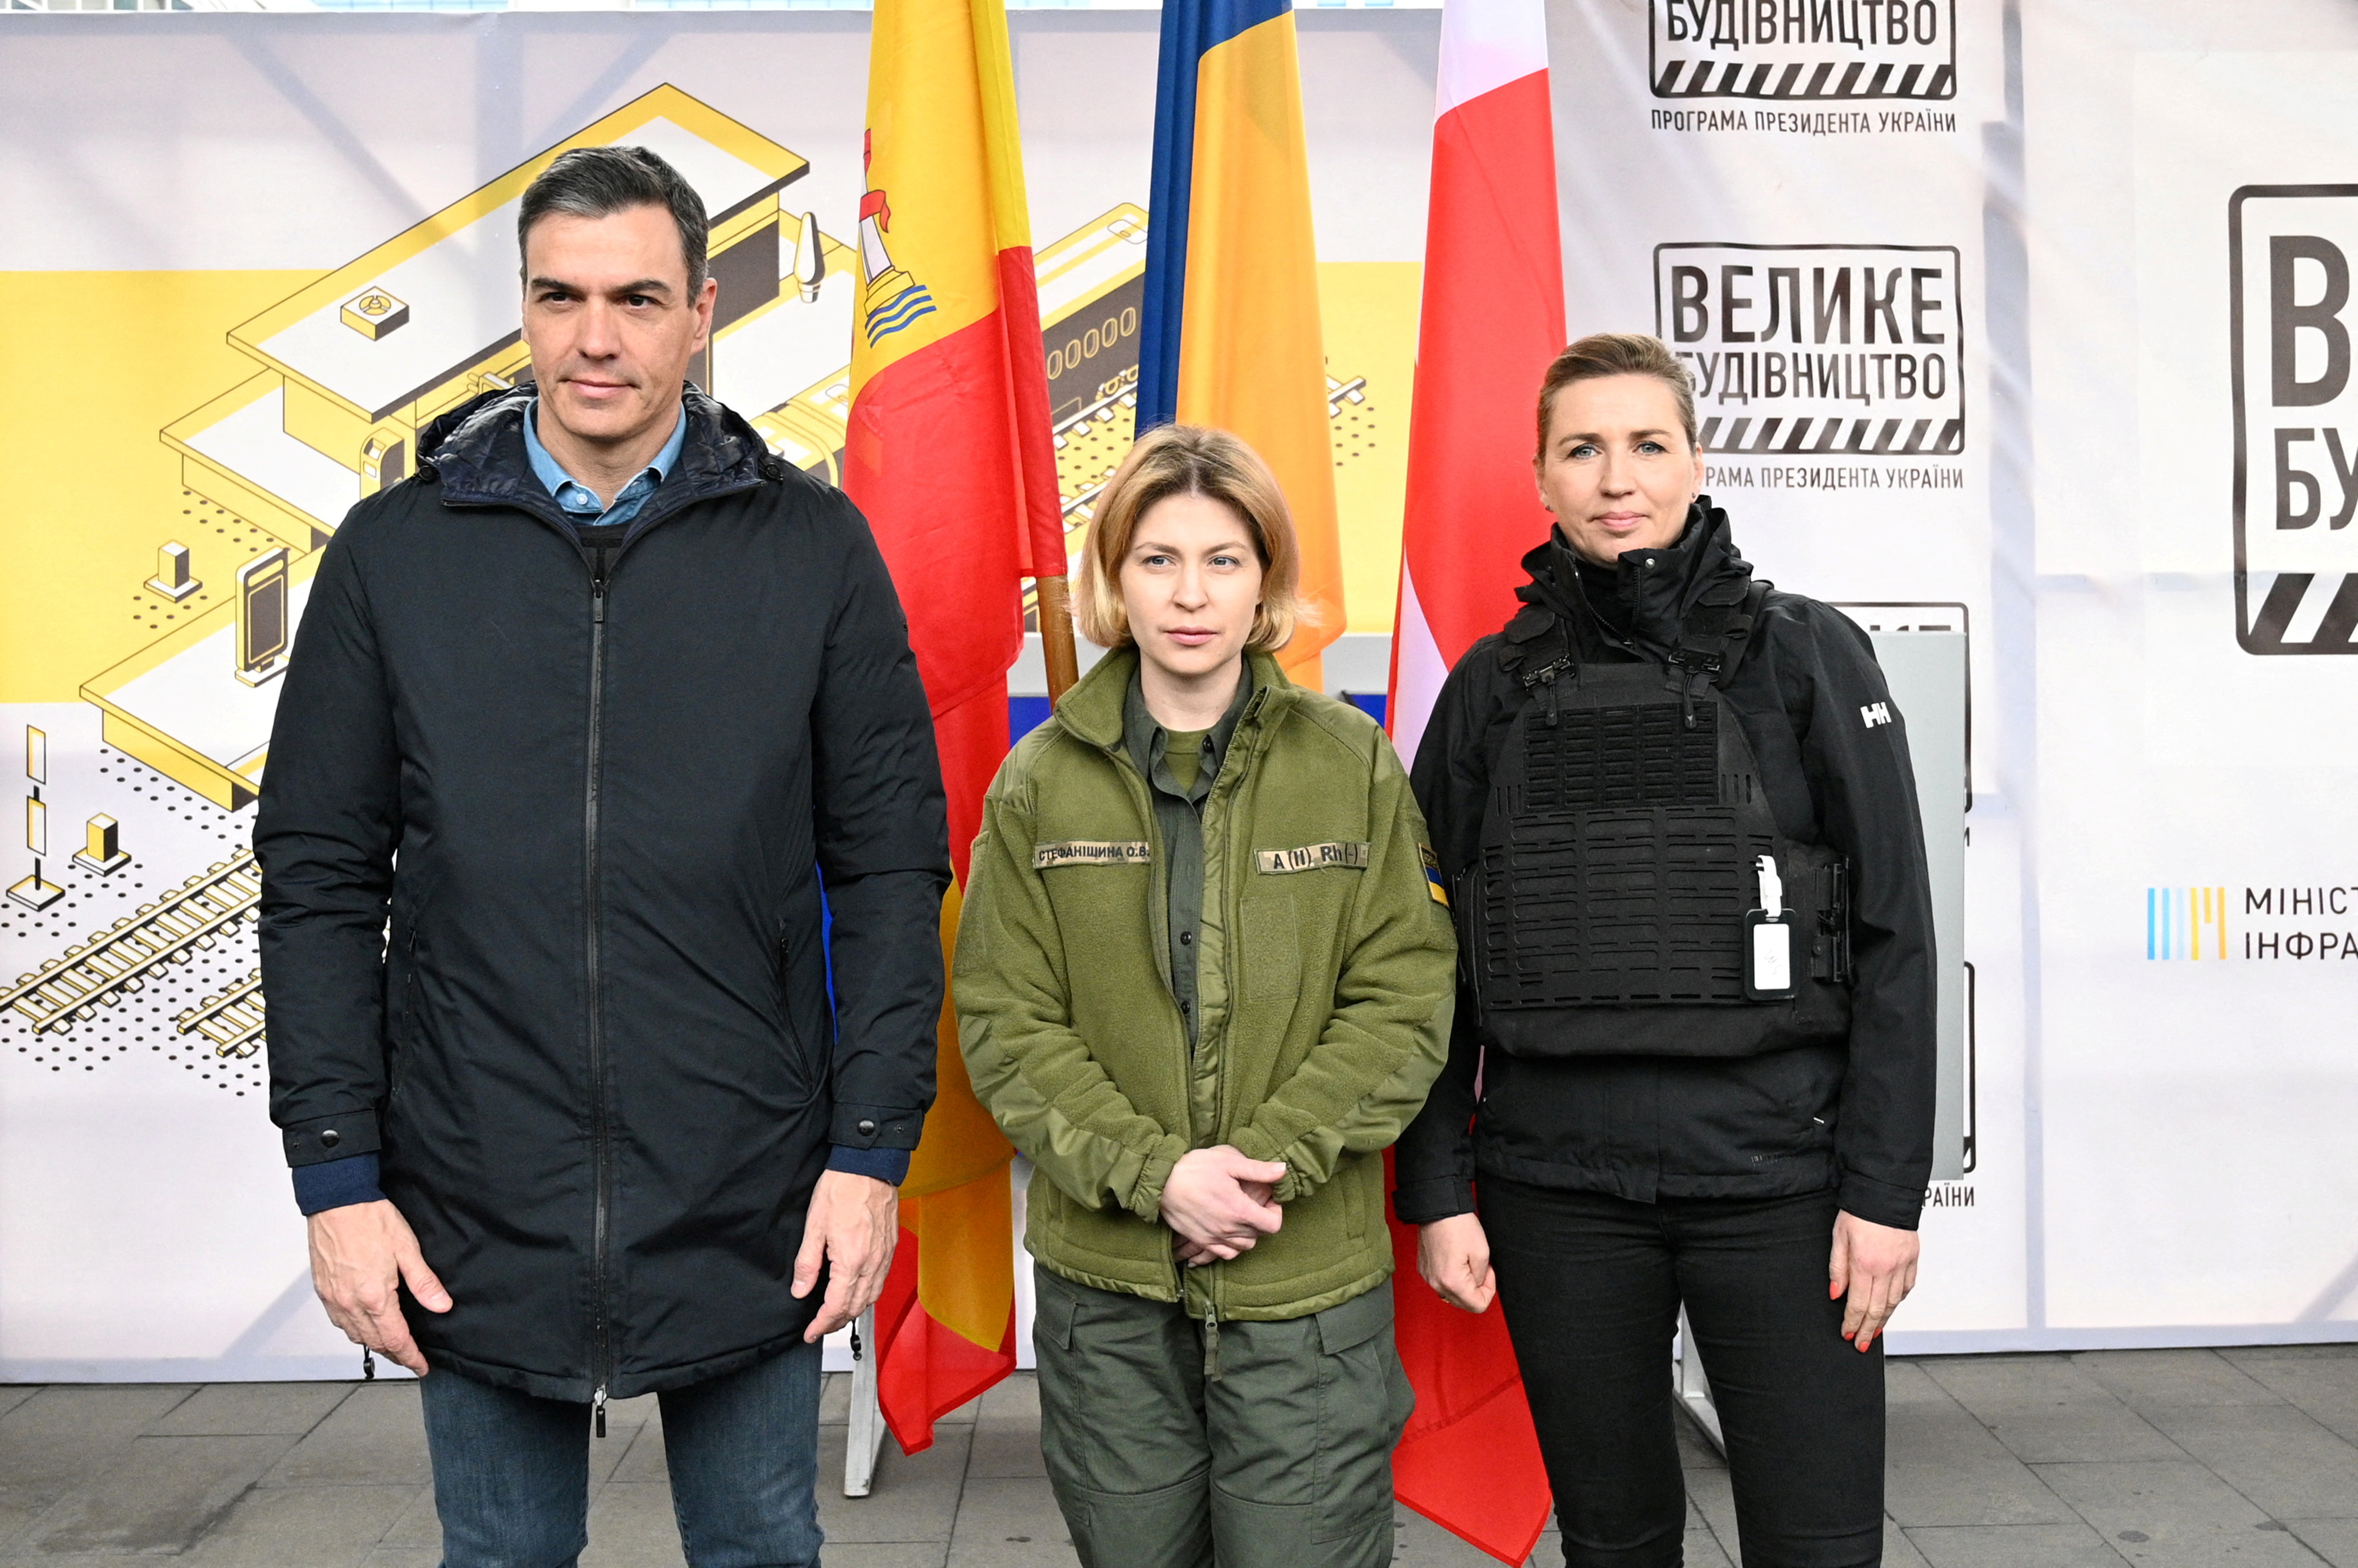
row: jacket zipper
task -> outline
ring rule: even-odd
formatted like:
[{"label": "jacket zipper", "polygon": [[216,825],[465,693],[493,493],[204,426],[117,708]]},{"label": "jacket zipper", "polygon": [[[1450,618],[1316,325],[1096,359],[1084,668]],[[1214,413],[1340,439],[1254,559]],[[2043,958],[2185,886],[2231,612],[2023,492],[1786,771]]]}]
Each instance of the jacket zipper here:
[{"label": "jacket zipper", "polygon": [[[592,1411],[597,1437],[606,1436],[605,1411],[611,1371],[611,1336],[606,1301],[609,1241],[610,1177],[600,985],[599,865],[600,780],[606,592],[611,568],[622,546],[592,551],[590,705],[585,783],[586,949],[590,998],[589,1033],[592,1116],[593,1206]],[[701,493],[654,498],[628,536],[633,540],[662,519],[690,505],[757,489],[763,481],[759,477]],[[445,500],[452,506],[514,507],[548,525],[579,547],[573,523],[552,505],[544,508],[518,496],[480,494]],[[433,466],[429,460],[419,464],[421,472]]]},{"label": "jacket zipper", "polygon": [[[1222,826],[1230,827],[1238,816],[1234,799],[1243,789],[1260,735],[1253,719],[1264,697],[1257,690],[1241,718],[1204,804],[1206,816],[1238,752],[1238,740],[1243,740],[1247,752],[1229,788]],[[1229,968],[1228,1011],[1223,1022],[1224,1031],[1234,1019],[1237,1004],[1234,967],[1240,935],[1240,877],[1231,840],[1223,845],[1231,850],[1222,879],[1223,917],[1231,937],[1223,946],[1224,959]],[[1224,1264],[1217,1260],[1206,1267],[1204,1335],[1206,1379],[1220,1381],[1218,1303],[1225,1280]],[[1215,1064],[1214,1104],[1216,1121],[1226,1111],[1227,1053],[1223,1051]],[[1208,851],[1205,858],[1207,869],[1211,862]]]},{"label": "jacket zipper", "polygon": [[591,579],[590,687],[584,795],[586,954],[589,1001],[588,1034],[590,1084],[593,1178],[592,1405],[596,1436],[604,1439],[611,1357],[607,1306],[610,1182],[601,985],[600,834],[603,664],[609,553],[602,546],[594,552]]}]

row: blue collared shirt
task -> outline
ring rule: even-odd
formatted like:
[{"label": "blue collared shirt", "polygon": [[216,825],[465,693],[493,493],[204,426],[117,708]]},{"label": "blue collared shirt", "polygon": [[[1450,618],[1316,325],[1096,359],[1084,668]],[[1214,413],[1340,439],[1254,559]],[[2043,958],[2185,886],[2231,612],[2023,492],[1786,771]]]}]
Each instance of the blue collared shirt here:
[{"label": "blue collared shirt", "polygon": [[616,526],[632,521],[676,464],[684,447],[687,425],[684,404],[669,438],[649,466],[622,489],[610,507],[600,501],[594,491],[574,479],[546,449],[536,433],[538,400],[535,396],[525,411],[524,428],[526,451],[533,471],[577,526]]}]

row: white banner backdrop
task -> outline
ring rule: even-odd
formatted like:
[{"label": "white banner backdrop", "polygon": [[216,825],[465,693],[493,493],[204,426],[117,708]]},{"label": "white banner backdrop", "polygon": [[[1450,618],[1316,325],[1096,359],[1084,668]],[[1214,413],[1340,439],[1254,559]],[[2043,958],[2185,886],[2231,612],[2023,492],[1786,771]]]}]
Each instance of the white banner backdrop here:
[{"label": "white banner backdrop", "polygon": [[2036,979],[2039,1208],[2030,1319],[2054,1339],[2257,1340],[2358,1337],[2358,1165],[2350,1159],[2358,1100],[2351,1004],[2358,996],[2358,868],[2342,812],[2358,781],[2353,730],[2352,460],[2358,445],[2350,369],[2349,265],[2358,231],[2358,13],[2324,0],[2224,6],[2166,0],[2133,10],[2077,3],[2029,6],[2023,29],[2031,253],[2037,552],[2026,566],[2034,612],[2039,850],[2024,907],[2042,956]]},{"label": "white banner backdrop", "polygon": [[[1585,2],[1552,11],[1571,330],[1652,324],[1696,369],[1717,492],[1748,556],[1782,584],[1839,603],[1963,604],[1972,627],[1972,798],[1964,957],[1974,968],[1973,1168],[1927,1209],[1924,1280],[1891,1336],[1897,1352],[2349,1339],[2358,1281],[2347,1133],[2358,1094],[2348,1046],[2358,879],[2324,823],[2358,756],[2336,713],[2358,616],[2358,418],[2351,417],[2349,258],[2357,243],[2354,19],[2326,1],[2234,7],[1960,0],[1935,5]],[[1842,342],[1844,273],[1858,338]],[[1933,380],[1932,354],[1953,353],[1951,381]]]},{"label": "white banner backdrop", "polygon": [[[2319,1],[2143,6],[2129,20],[2091,0],[1562,0],[1551,11],[1569,319],[1573,330],[1660,331],[1696,372],[1714,494],[1747,554],[1784,586],[1968,631],[1973,697],[1963,958],[1973,966],[1970,1162],[1925,1217],[1926,1271],[1892,1346],[1899,1352],[2353,1337],[2357,1177],[2340,1158],[2358,1095],[2344,1024],[2358,868],[2320,824],[2351,778],[2354,747],[2336,719],[2358,597],[2347,260],[2358,245],[2358,23]],[[856,14],[19,17],[0,34],[0,742],[12,797],[39,795],[57,901],[0,903],[0,991],[230,867],[249,828],[254,762],[234,733],[246,697],[140,707],[183,657],[228,692],[230,663],[191,651],[273,548],[316,548],[306,506],[336,514],[368,480],[297,377],[233,334],[319,276],[610,114],[654,114],[754,161],[807,160],[778,196],[781,247],[804,211],[814,247],[849,228],[860,189],[866,16]],[[0,1379],[351,1376],[354,1359],[309,1300],[298,1220],[263,1108],[260,1058],[234,1054],[251,935],[233,917],[68,1033],[0,1000]],[[1379,632],[1395,566],[1437,18],[1430,13],[1303,15],[1306,91],[1354,628]],[[1120,268],[1099,267],[1146,214],[1153,14],[1024,13],[1014,43],[1037,242],[1110,300]],[[806,300],[791,281],[715,350],[718,391],[784,442],[821,427],[839,364],[824,278]],[[29,871],[13,803],[0,884]],[[43,777],[14,783],[27,730],[43,737]],[[114,819],[127,867],[87,835]]]},{"label": "white banner backdrop", "polygon": [[2019,312],[1994,322],[2003,291],[1992,277],[1993,250],[2018,266],[2019,247],[1992,246],[1991,228],[2012,225],[2005,40],[1998,4],[1704,5],[1670,0],[1645,6],[1591,0],[1551,9],[1569,330],[1655,330],[1694,372],[1712,496],[1729,512],[1736,542],[1763,574],[1788,589],[1853,607],[1855,618],[1878,627],[1952,626],[1965,631],[1972,696],[1964,954],[1975,981],[1955,1092],[1969,1144],[1958,1180],[1936,1182],[1925,1217],[1923,1280],[1891,1335],[1898,1352],[2016,1342],[2025,1325],[2027,1204],[2017,881],[2025,831],[2017,784],[2019,727],[1999,699],[2008,652],[1995,598],[1996,468],[2010,411],[1996,401],[1992,332],[2021,333]]}]

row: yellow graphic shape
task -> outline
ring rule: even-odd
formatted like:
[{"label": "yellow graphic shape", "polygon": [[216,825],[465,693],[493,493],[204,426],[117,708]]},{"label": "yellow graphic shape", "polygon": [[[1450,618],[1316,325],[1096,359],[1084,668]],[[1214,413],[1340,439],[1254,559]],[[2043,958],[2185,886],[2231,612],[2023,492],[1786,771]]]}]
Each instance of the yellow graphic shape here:
[{"label": "yellow graphic shape", "polygon": [[[355,418],[373,423],[412,406],[423,419],[460,400],[450,388],[490,349],[516,341],[520,292],[514,260],[516,206],[526,186],[562,152],[579,146],[644,145],[672,162],[706,197],[713,225],[710,248],[716,255],[777,215],[776,192],[806,171],[808,161],[666,84],[644,95],[232,330],[232,343]],[[373,343],[349,330],[341,315],[345,300],[372,288],[433,308],[399,333]]]},{"label": "yellow graphic shape", "polygon": [[[0,278],[0,334],[18,365],[55,367],[56,373],[20,373],[0,380],[0,703],[68,702],[92,673],[119,664],[156,634],[123,613],[137,599],[168,610],[143,585],[156,573],[158,546],[175,540],[190,546],[195,574],[210,595],[254,550],[230,557],[222,536],[184,518],[179,455],[157,442],[156,430],[178,414],[252,374],[252,363],[222,342],[222,330],[317,276],[310,271],[14,272]],[[62,376],[83,392],[69,395]]]},{"label": "yellow graphic shape", "polygon": [[[241,626],[237,603],[222,602],[87,682],[80,695],[103,709],[104,741],[226,809],[238,810],[256,797],[267,753],[276,689],[242,680]],[[320,556],[315,551],[287,564],[286,626],[297,626]]]},{"label": "yellow graphic shape", "polygon": [[[319,427],[341,421],[341,412],[323,401],[308,397],[277,373],[267,372],[251,376],[161,430],[162,442],[183,457],[181,481],[190,490],[297,549],[309,550],[323,543],[362,493],[357,478],[323,449]],[[365,425],[352,421],[354,440],[364,440]]]},{"label": "yellow graphic shape", "polygon": [[1333,420],[1330,427],[1348,632],[1389,634],[1393,630],[1401,546],[1409,433],[1422,281],[1420,263],[1321,263],[1318,271],[1321,316]]},{"label": "yellow graphic shape", "polygon": [[346,302],[339,313],[342,323],[373,342],[406,324],[409,318],[409,308],[406,304],[381,289],[372,288]]},{"label": "yellow graphic shape", "polygon": [[[695,182],[713,216],[708,248],[714,275],[723,280],[716,341],[773,305],[781,290],[779,190],[807,170],[807,160],[665,84],[232,329],[229,341],[263,367],[164,428],[163,439],[183,456],[188,487],[301,550],[319,546],[356,501],[400,480],[414,469],[416,437],[435,416],[483,392],[514,385],[528,373],[529,354],[520,337],[520,289],[514,232],[522,189],[562,151],[579,146],[646,145]],[[691,366],[698,384],[711,385],[709,361]]]},{"label": "yellow graphic shape", "polygon": [[[234,810],[257,789],[276,695],[263,688],[280,665],[240,645],[234,575],[281,545],[290,555],[285,617],[273,600],[255,598],[243,634],[265,631],[277,646],[297,620],[312,559],[354,503],[413,472],[418,435],[435,416],[487,390],[514,387],[528,374],[514,227],[522,190],[560,152],[578,146],[644,145],[668,159],[697,187],[712,216],[708,254],[721,289],[712,351],[691,366],[690,377],[709,387],[717,362],[758,369],[806,354],[818,364],[843,351],[843,332],[818,330],[826,346],[809,353],[817,315],[788,320],[778,306],[818,295],[829,268],[848,269],[850,254],[779,205],[779,191],[807,170],[807,160],[667,85],[649,92],[331,274],[285,276],[276,294],[202,317],[141,312],[149,356],[157,342],[219,345],[222,320],[230,320],[228,363],[194,389],[178,384],[162,417],[142,400],[142,422],[163,441],[146,449],[178,466],[177,483],[146,484],[154,524],[144,550],[190,529],[205,588],[171,613],[135,616],[141,630],[166,634],[145,650],[113,645],[80,665],[81,692],[104,710],[107,739],[197,793]],[[146,380],[147,357],[122,367],[116,384]],[[757,409],[796,384],[789,363],[784,385],[756,395]],[[55,362],[89,363],[78,343],[55,351]],[[75,465],[79,481],[108,460]]]}]

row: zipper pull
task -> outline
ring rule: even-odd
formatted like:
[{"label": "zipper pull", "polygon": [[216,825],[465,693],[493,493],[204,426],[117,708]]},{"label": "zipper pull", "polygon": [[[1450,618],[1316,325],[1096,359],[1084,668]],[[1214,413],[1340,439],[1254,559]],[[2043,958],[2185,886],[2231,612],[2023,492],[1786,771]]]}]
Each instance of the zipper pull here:
[{"label": "zipper pull", "polygon": [[593,623],[603,625],[606,619],[606,590],[603,577],[593,578],[592,594]]},{"label": "zipper pull", "polygon": [[600,1384],[595,1391],[592,1403],[595,1435],[601,1440],[607,1436],[606,1408],[608,1396],[606,1387]]},{"label": "zipper pull", "polygon": [[1221,1376],[1218,1357],[1219,1325],[1215,1306],[1207,1304],[1204,1328],[1204,1376],[1209,1380],[1219,1380]]}]

